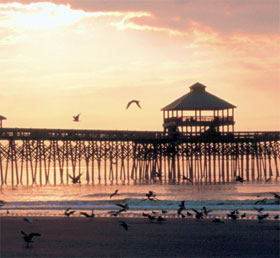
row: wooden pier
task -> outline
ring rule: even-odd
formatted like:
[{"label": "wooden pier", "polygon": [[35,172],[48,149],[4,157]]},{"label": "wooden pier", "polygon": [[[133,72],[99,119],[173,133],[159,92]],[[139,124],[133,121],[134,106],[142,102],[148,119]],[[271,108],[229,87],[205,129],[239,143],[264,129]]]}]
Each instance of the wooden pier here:
[{"label": "wooden pier", "polygon": [[91,184],[113,182],[123,182],[127,183],[131,181],[170,182],[226,182],[234,180],[238,175],[247,180],[271,179],[279,177],[280,141],[280,132],[223,132],[219,133],[193,132],[176,133],[155,131],[121,131],[87,130],[39,129],[13,128],[0,128],[0,185],[23,185],[68,184],[72,183],[68,175],[75,176],[82,174],[82,181]]}]

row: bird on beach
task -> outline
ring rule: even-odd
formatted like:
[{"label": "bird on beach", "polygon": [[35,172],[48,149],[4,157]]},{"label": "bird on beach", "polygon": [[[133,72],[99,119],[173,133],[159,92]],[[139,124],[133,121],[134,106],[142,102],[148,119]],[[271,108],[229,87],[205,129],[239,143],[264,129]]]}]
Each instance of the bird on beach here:
[{"label": "bird on beach", "polygon": [[113,196],[120,195],[119,193],[118,195],[118,190],[114,190],[116,191],[110,195],[110,200]]},{"label": "bird on beach", "polygon": [[95,217],[95,215],[93,211],[93,209],[91,214],[89,214],[85,212],[80,212],[81,215],[83,215],[88,218],[92,218],[91,219]]},{"label": "bird on beach", "polygon": [[122,226],[127,232],[128,228],[128,224],[124,221],[119,221],[121,227]]},{"label": "bird on beach", "polygon": [[231,214],[227,214],[227,217],[229,217],[233,220],[236,220],[238,217],[239,211],[238,210],[234,210],[229,213]]},{"label": "bird on beach", "polygon": [[269,214],[267,213],[265,214],[259,214],[258,217],[259,222],[262,223],[260,222],[269,216]]},{"label": "bird on beach", "polygon": [[156,193],[152,191],[150,191],[146,194],[144,195],[148,198],[145,200],[149,200],[154,201],[159,199],[155,198],[156,197]]},{"label": "bird on beach", "polygon": [[180,208],[185,209],[186,209],[185,206],[185,201],[184,200],[182,201],[181,202],[179,205]]},{"label": "bird on beach", "polygon": [[275,215],[274,218],[274,219],[278,219],[279,217],[279,215]]},{"label": "bird on beach", "polygon": [[83,173],[79,174],[79,175],[75,177],[70,175],[69,176],[71,179],[73,184],[79,183],[80,185],[81,181],[80,178],[81,177]]},{"label": "bird on beach", "polygon": [[74,116],[73,117],[73,121],[76,122],[80,122],[79,118],[80,116],[80,112],[78,115]]},{"label": "bird on beach", "polygon": [[197,220],[204,218],[203,217],[203,212],[200,212],[195,209],[191,209],[196,213],[195,216]]},{"label": "bird on beach", "polygon": [[207,210],[205,206],[202,208],[204,215],[206,215],[207,217],[208,213],[212,212],[212,210]]},{"label": "bird on beach", "polygon": [[160,215],[157,219],[157,220],[160,224],[163,220],[164,221],[166,220],[161,216]]},{"label": "bird on beach", "polygon": [[67,208],[64,213],[64,215],[68,217],[75,213],[75,211],[74,210],[70,211],[71,208]]},{"label": "bird on beach", "polygon": [[147,216],[150,221],[153,221],[156,217],[152,215],[148,214],[148,216]]},{"label": "bird on beach", "polygon": [[37,233],[31,233],[27,234],[23,231],[20,232],[23,234],[23,238],[24,240],[27,244],[26,248],[27,247],[29,247],[29,243],[33,243],[32,238],[35,236],[41,236],[41,234]]},{"label": "bird on beach", "polygon": [[241,218],[245,218],[246,217],[246,213],[243,213],[241,216]]},{"label": "bird on beach", "polygon": [[129,108],[131,104],[135,103],[141,110],[142,108],[140,105],[140,101],[138,100],[133,100],[129,101],[126,107],[127,110]]},{"label": "bird on beach", "polygon": [[265,209],[261,207],[261,208],[254,207],[254,209],[260,213]]}]

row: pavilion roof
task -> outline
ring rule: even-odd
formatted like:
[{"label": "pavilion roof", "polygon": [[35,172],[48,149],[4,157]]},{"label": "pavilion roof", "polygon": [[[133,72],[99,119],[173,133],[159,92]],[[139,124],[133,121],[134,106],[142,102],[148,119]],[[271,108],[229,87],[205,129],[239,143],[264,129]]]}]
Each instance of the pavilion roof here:
[{"label": "pavilion roof", "polygon": [[0,120],[6,120],[7,118],[1,115],[0,116]]},{"label": "pavilion roof", "polygon": [[221,99],[210,93],[205,90],[206,86],[197,82],[191,86],[190,87],[190,92],[186,94],[174,101],[170,104],[161,109],[162,111],[171,110],[221,110],[233,108],[237,107]]}]

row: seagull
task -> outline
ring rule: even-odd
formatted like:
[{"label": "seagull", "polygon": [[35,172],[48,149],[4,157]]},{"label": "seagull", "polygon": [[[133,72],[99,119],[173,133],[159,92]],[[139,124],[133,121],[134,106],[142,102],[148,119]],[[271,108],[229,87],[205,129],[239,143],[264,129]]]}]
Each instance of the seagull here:
[{"label": "seagull", "polygon": [[156,217],[149,214],[147,215],[149,216],[147,216],[150,221],[153,221],[155,218]]},{"label": "seagull", "polygon": [[80,114],[79,114],[75,116],[73,116],[73,121],[76,122],[80,122],[79,118],[80,116]]},{"label": "seagull", "polygon": [[126,107],[127,110],[133,102],[134,103],[141,109],[142,109],[140,105],[140,101],[138,100],[133,100],[129,101]]},{"label": "seagull", "polygon": [[227,216],[234,220],[236,220],[238,217],[238,212],[239,214],[238,210],[233,210],[235,211],[231,211],[229,215],[228,213]]},{"label": "seagull", "polygon": [[207,217],[208,213],[212,212],[212,210],[207,210],[205,206],[201,209],[203,209],[204,216],[205,214]]},{"label": "seagull", "polygon": [[93,209],[91,215],[87,214],[89,213],[84,212],[80,212],[80,214],[86,216],[84,217],[91,218],[92,219],[95,215],[93,211]]},{"label": "seagull", "polygon": [[184,180],[186,180],[190,182],[193,182],[192,179],[187,177],[183,175],[182,178]]},{"label": "seagull", "polygon": [[111,211],[107,212],[112,216],[116,216],[115,217],[119,215],[120,215],[121,212],[119,211]]},{"label": "seagull", "polygon": [[218,223],[224,223],[224,220],[218,219],[220,218],[216,218],[211,222]]},{"label": "seagull", "polygon": [[264,199],[256,201],[254,204],[256,205],[259,204],[265,204],[267,199],[268,198],[264,198]]},{"label": "seagull", "polygon": [[178,211],[177,209],[177,214],[180,215],[182,215],[182,211],[185,210],[181,207],[179,207]]},{"label": "seagull", "polygon": [[258,217],[259,222],[260,222],[269,216],[269,214],[267,213],[265,214],[259,214]]},{"label": "seagull", "polygon": [[245,180],[240,176],[236,176],[236,181],[243,183]]},{"label": "seagull", "polygon": [[243,213],[241,216],[241,218],[245,218],[246,217],[246,213]]},{"label": "seagull", "polygon": [[115,204],[123,209],[119,210],[119,212],[127,211],[129,208],[129,207],[127,203],[125,204]]},{"label": "seagull", "polygon": [[204,218],[203,217],[203,213],[196,210],[197,209],[191,209],[197,214],[195,216],[197,220]]},{"label": "seagull", "polygon": [[187,216],[193,216],[193,214],[189,212],[187,212]]},{"label": "seagull", "polygon": [[0,200],[0,206],[2,206],[6,204],[6,202],[2,200]]},{"label": "seagull", "polygon": [[75,177],[73,175],[73,178],[70,174],[69,176],[71,179],[73,184],[80,183],[81,183],[80,176],[81,178],[82,173],[80,174],[79,175]]},{"label": "seagull", "polygon": [[279,215],[275,215],[274,218],[274,219],[278,219],[279,217]]},{"label": "seagull", "polygon": [[122,226],[127,232],[128,228],[128,224],[124,221],[119,221],[121,227]]},{"label": "seagull", "polygon": [[280,200],[280,195],[276,193],[270,192],[270,194],[274,195],[274,198]]},{"label": "seagull", "polygon": [[154,197],[156,197],[156,193],[152,191],[149,191],[146,195],[148,200],[152,200],[153,201],[158,200]]},{"label": "seagull", "polygon": [[155,177],[161,178],[161,176],[162,176],[160,172],[155,172]]},{"label": "seagull", "polygon": [[181,201],[181,203],[179,205],[180,208],[185,209],[186,209],[185,206],[185,201]]},{"label": "seagull", "polygon": [[265,209],[261,207],[262,208],[258,208],[254,207],[254,209],[258,211],[260,213]]},{"label": "seagull", "polygon": [[24,218],[24,222],[25,221],[29,223],[32,223],[32,219],[30,218]]},{"label": "seagull", "polygon": [[142,216],[147,217],[150,215],[148,213],[144,213],[143,211]]},{"label": "seagull", "polygon": [[68,211],[72,208],[67,208],[64,213],[64,215],[68,217],[75,213],[75,211]]},{"label": "seagull", "polygon": [[23,237],[24,241],[27,243],[27,247],[29,247],[29,243],[33,243],[32,238],[35,236],[41,236],[41,234],[37,233],[31,233],[27,235],[25,232],[21,231],[21,232],[24,236]]},{"label": "seagull", "polygon": [[118,190],[114,190],[116,191],[110,195],[110,199],[114,196],[116,195],[121,195],[119,194],[118,194]]}]

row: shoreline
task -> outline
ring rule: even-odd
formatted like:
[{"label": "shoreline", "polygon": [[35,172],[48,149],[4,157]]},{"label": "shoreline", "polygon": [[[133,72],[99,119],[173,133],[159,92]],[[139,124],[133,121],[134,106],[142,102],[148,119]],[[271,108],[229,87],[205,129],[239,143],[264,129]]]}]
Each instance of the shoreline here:
[{"label": "shoreline", "polygon": [[[99,217],[91,219],[79,217],[34,217],[32,223],[25,222],[22,217],[10,217],[0,217],[1,235],[1,257],[279,257],[280,220],[266,220],[261,223],[254,220],[227,220],[223,223],[213,223],[212,219],[206,218],[198,221],[192,218],[181,219],[177,218],[167,218],[162,222],[150,222],[147,218],[117,217]],[[34,243],[27,249],[22,237],[21,230],[27,233],[36,232],[40,233],[41,237],[34,237]],[[129,225],[127,232],[119,224],[120,219]]]}]

